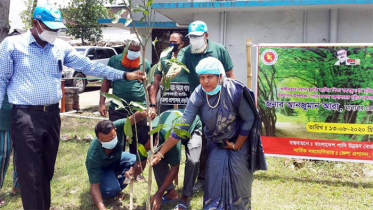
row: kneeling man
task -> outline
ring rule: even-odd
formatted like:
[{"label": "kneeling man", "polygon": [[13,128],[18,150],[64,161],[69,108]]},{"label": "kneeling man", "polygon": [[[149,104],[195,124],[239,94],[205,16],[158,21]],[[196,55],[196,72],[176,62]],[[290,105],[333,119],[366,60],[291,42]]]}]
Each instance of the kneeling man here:
[{"label": "kneeling man", "polygon": [[[105,209],[102,197],[111,198],[117,196],[127,185],[124,181],[126,177],[134,177],[141,173],[141,168],[144,168],[146,160],[142,161],[142,164],[136,161],[136,154],[132,154],[128,152],[123,152],[125,138],[118,138],[117,135],[124,135],[124,125],[127,119],[121,119],[114,122],[108,120],[100,121],[95,128],[96,138],[92,141],[87,154],[86,163],[86,167],[88,172],[89,180],[91,184],[91,195],[94,202],[98,209]],[[132,116],[129,117],[132,125],[135,123],[135,119],[139,121],[145,118],[147,114],[144,110],[143,112],[137,112]]]}]

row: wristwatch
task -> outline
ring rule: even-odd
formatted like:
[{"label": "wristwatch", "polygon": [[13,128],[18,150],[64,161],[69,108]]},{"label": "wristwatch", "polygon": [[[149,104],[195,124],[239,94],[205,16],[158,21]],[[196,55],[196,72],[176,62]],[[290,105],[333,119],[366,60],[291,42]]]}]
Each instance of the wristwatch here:
[{"label": "wristwatch", "polygon": [[152,107],[156,107],[157,105],[158,104],[150,103],[149,106]]}]

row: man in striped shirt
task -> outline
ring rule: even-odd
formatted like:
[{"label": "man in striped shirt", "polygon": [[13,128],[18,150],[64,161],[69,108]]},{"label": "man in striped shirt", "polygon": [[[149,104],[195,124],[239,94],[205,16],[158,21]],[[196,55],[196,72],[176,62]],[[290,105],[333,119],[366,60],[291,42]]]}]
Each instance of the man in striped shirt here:
[{"label": "man in striped shirt", "polygon": [[124,79],[131,80],[136,79],[140,80],[145,79],[141,71],[133,72],[128,72],[119,71],[99,63],[92,62],[87,58],[83,57],[67,43],[56,38],[59,30],[66,28],[62,21],[61,12],[52,5],[37,6],[34,11],[32,23],[33,27],[28,33],[19,36],[7,37],[0,45],[0,103],[1,105],[6,91],[9,97],[9,102],[13,104],[11,119],[11,127],[10,131],[16,153],[16,161],[21,191],[21,195],[24,209],[50,209],[50,182],[53,176],[60,136],[60,120],[58,104],[62,96],[60,81],[61,77],[62,65],[69,67],[88,75],[103,77],[109,80]]}]

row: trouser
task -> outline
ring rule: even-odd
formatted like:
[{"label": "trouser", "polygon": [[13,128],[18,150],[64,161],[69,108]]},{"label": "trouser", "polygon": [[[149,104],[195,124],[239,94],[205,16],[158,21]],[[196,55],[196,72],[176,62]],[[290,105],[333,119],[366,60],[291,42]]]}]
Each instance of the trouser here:
[{"label": "trouser", "polygon": [[[127,171],[135,164],[136,160],[136,155],[132,154],[128,152],[122,152],[121,158],[120,162],[118,166],[108,167],[103,168],[101,172],[100,185],[100,191],[103,197],[109,198],[113,198],[114,197],[128,185],[123,183],[125,179],[124,173]],[[117,176],[119,173],[119,177]]]},{"label": "trouser", "polygon": [[[158,188],[161,187],[161,186],[170,170],[170,167],[167,161],[163,160],[161,160],[158,164],[154,165],[153,164],[154,174],[157,184]],[[176,188],[172,182],[169,187],[165,190],[168,191]]]},{"label": "trouser", "polygon": [[58,108],[48,112],[25,109],[13,106],[11,117],[11,126],[10,131],[11,137],[14,142],[14,146],[16,157],[17,173],[19,177],[21,192],[21,196],[24,209],[50,209],[51,195],[50,182],[53,176],[55,163],[59,144],[60,134],[60,128],[61,122]]},{"label": "trouser", "polygon": [[193,188],[196,178],[198,174],[200,162],[199,162],[201,154],[202,144],[202,138],[201,133],[198,129],[197,131],[195,131],[190,139],[183,143],[185,146],[186,160],[185,164],[184,181],[182,193],[186,196],[191,197],[193,196]]},{"label": "trouser", "polygon": [[[130,153],[135,154],[137,154],[137,147],[135,143],[136,141],[136,132],[137,132],[138,138],[138,143],[144,145],[146,144],[148,140],[148,136],[149,128],[147,125],[146,119],[144,119],[136,123],[136,128],[133,124],[132,129],[133,134],[132,141],[133,143],[129,145],[129,149]],[[113,122],[116,120],[120,119],[127,118],[128,114],[126,111],[122,110],[121,111],[110,108],[109,111],[109,120]],[[125,135],[123,133],[119,133],[117,134],[118,140],[124,139]],[[125,149],[125,145],[127,144],[124,144],[123,152]],[[136,130],[137,127],[137,131]]]},{"label": "trouser", "polygon": [[[207,147],[207,140],[204,134],[202,134],[202,146],[200,158],[200,165],[199,170],[198,179],[203,180],[205,179],[206,169],[206,164],[208,156]],[[202,128],[203,131],[205,126],[205,125],[203,123]]]},{"label": "trouser", "polygon": [[[10,137],[10,132],[8,131],[0,131],[0,189],[2,188],[5,178],[6,173],[9,165],[9,161],[13,147],[13,143]],[[13,174],[13,188],[18,188],[19,186],[18,177],[16,172],[15,157],[14,155],[13,160],[13,169],[14,167]]]}]

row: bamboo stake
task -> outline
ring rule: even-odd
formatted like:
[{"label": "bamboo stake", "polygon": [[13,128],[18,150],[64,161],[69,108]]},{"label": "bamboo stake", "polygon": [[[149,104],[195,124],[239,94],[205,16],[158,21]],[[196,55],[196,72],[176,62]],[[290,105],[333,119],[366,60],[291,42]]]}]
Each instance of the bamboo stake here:
[{"label": "bamboo stake", "polygon": [[247,38],[249,39],[246,39],[246,44],[247,60],[247,88],[248,86],[251,90],[252,88],[252,76],[251,55],[251,38]]}]

